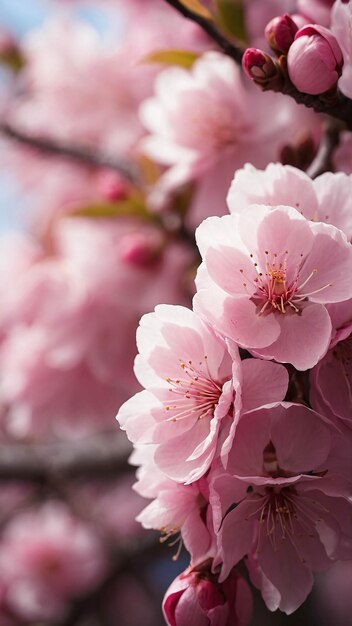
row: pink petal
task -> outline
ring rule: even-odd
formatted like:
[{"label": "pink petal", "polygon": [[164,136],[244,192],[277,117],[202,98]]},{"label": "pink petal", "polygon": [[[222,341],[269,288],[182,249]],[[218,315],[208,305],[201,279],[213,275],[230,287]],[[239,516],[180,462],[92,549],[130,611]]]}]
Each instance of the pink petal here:
[{"label": "pink petal", "polygon": [[351,207],[352,185],[352,176],[341,172],[332,173],[326,172],[315,179],[313,183],[315,188],[319,203],[319,215],[321,221],[326,222],[335,226],[344,232],[349,240],[352,238],[352,222]]},{"label": "pink petal", "polygon": [[327,350],[329,345],[331,333],[331,323],[330,318],[325,307],[318,304],[308,304],[302,306],[300,315],[288,312],[284,315],[277,315],[276,318],[281,327],[281,332],[277,340],[267,348],[254,349],[256,353],[265,358],[272,359],[285,363],[290,363],[299,370],[305,370],[311,368],[323,357]]},{"label": "pink petal", "polygon": [[318,414],[300,404],[284,404],[270,411],[271,423],[271,439],[274,446],[280,467],[289,472],[297,473],[305,473],[318,467],[326,461],[331,448],[331,436],[329,430]]},{"label": "pink petal", "polygon": [[276,552],[275,553],[269,539],[265,537],[258,555],[258,561],[262,569],[264,574],[278,591],[281,597],[279,609],[289,615],[294,612],[305,600],[312,588],[313,582],[313,578],[309,569],[302,564],[300,557],[288,538],[278,544]]},{"label": "pink petal", "polygon": [[270,163],[265,170],[259,170],[247,163],[243,169],[237,170],[228,195],[227,202],[231,213],[238,213],[244,211],[251,204],[263,204],[272,206],[283,205],[293,207],[308,219],[316,218],[318,207],[316,195],[312,180],[302,171],[290,166],[277,163]]},{"label": "pink petal", "polygon": [[352,248],[343,232],[332,226],[320,222],[312,225],[312,228],[315,235],[313,245],[310,253],[304,263],[300,272],[300,279],[299,284],[301,284],[306,280],[313,270],[317,270],[306,285],[299,292],[303,294],[310,294],[316,290],[322,289],[320,292],[309,296],[309,301],[322,303],[337,302],[349,299],[352,295],[352,282],[350,278],[352,271]]},{"label": "pink petal", "polygon": [[242,363],[243,378],[242,389],[242,400],[243,412],[249,411],[260,406],[283,400],[287,391],[288,383],[288,373],[285,367],[275,363],[258,359],[245,359]]}]

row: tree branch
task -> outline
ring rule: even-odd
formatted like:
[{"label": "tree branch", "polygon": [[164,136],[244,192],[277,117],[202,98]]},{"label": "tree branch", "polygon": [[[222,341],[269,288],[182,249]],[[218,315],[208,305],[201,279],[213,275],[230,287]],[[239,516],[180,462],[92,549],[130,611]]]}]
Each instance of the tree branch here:
[{"label": "tree branch", "polygon": [[230,42],[218,29],[214,23],[204,17],[202,17],[185,6],[178,0],[165,0],[166,2],[185,17],[196,23],[207,33],[209,37],[217,43],[224,53],[233,59],[236,63],[241,64],[244,51],[244,48],[238,45],[237,46]]},{"label": "tree branch", "polygon": [[[290,80],[285,66],[286,62],[282,56],[280,69],[282,74],[279,81],[276,77],[270,77],[266,83],[262,81],[258,82],[254,80],[264,91],[270,90],[280,92],[293,98],[298,104],[302,104],[318,113],[325,113],[345,123],[348,130],[352,130],[352,101],[338,90],[333,94],[312,95],[303,93],[297,90]],[[178,0],[165,0],[168,4],[174,8],[185,17],[197,23],[208,35],[212,40],[216,42],[224,53],[233,59],[236,63],[241,64],[245,49],[231,43],[217,28],[213,22],[189,9]],[[276,60],[272,58],[272,62],[279,66]]]},{"label": "tree branch", "polygon": [[[314,96],[315,95],[305,94],[296,89],[287,76],[281,86],[272,90],[276,91],[289,96],[295,100],[299,104],[304,104],[306,107],[311,108],[317,113],[325,113],[338,120],[344,122],[348,130],[352,130],[352,101],[338,90],[332,94],[328,93]],[[264,91],[271,90],[270,84],[262,87]]]},{"label": "tree branch", "polygon": [[131,446],[124,435],[119,432],[115,435],[110,432],[93,437],[85,438],[75,442],[70,441],[48,444],[18,444],[4,443],[0,445],[0,481],[15,480],[38,483],[46,483],[59,477],[60,481],[70,479],[77,476],[101,476],[114,475],[125,468],[131,450]]},{"label": "tree branch", "polygon": [[56,140],[28,135],[17,129],[5,122],[0,122],[0,133],[5,137],[33,149],[50,156],[62,157],[68,159],[90,166],[101,168],[107,168],[116,171],[129,181],[133,183],[138,182],[138,173],[135,167],[131,164],[121,160],[109,157],[94,150],[88,147],[73,145],[68,145],[57,142]]},{"label": "tree branch", "polygon": [[326,123],[323,136],[317,153],[314,159],[305,172],[313,179],[321,174],[328,171],[332,171],[333,167],[332,160],[332,156],[335,149],[339,144],[340,134],[343,128],[341,123],[337,121],[331,120]]}]

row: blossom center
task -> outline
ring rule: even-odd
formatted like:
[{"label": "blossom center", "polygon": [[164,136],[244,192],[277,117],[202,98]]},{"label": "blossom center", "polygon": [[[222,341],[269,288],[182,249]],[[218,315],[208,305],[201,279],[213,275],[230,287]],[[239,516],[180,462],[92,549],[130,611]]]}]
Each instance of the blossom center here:
[{"label": "blossom center", "polygon": [[265,267],[260,268],[258,262],[255,261],[252,253],[250,257],[253,262],[255,273],[254,280],[244,275],[244,269],[239,269],[246,280],[243,284],[246,290],[249,282],[255,289],[254,293],[251,293],[251,299],[257,306],[260,315],[272,312],[276,312],[280,314],[286,314],[288,310],[297,314],[301,314],[301,304],[305,301],[309,300],[309,297],[331,286],[332,282],[312,291],[307,291],[307,286],[309,282],[317,273],[317,269],[313,268],[305,280],[300,280],[301,269],[304,259],[303,253],[300,254],[301,261],[298,265],[291,267],[289,261],[289,251],[285,249],[285,252],[280,254],[265,251]]},{"label": "blossom center", "polygon": [[195,417],[199,420],[211,415],[212,416],[217,405],[222,392],[222,385],[213,379],[210,372],[206,355],[203,360],[196,364],[190,360],[186,361],[179,357],[179,362],[182,374],[176,380],[169,377],[166,380],[170,385],[169,389],[170,399],[166,404],[166,411],[171,414],[168,419],[174,422],[191,417]]}]

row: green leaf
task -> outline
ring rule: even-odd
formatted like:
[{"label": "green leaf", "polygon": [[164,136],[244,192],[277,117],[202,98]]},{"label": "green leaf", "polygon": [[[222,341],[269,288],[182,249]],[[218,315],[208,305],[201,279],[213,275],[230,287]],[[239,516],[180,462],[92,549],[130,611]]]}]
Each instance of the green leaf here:
[{"label": "green leaf", "polygon": [[102,218],[135,217],[140,217],[146,219],[152,219],[146,208],[144,203],[140,197],[131,197],[117,202],[99,202],[76,209],[69,214],[74,217]]},{"label": "green leaf", "polygon": [[25,64],[25,61],[19,50],[14,50],[7,53],[5,52],[0,55],[0,64],[7,66],[11,70],[15,73],[17,73],[22,70]]},{"label": "green leaf", "polygon": [[209,10],[205,7],[203,5],[200,1],[201,0],[180,0],[180,3],[188,9],[199,16],[213,21],[213,17]]},{"label": "green leaf", "polygon": [[150,53],[143,57],[140,62],[145,63],[154,63],[168,65],[174,65],[182,67],[187,69],[191,68],[193,64],[200,55],[191,51],[176,49],[166,49],[164,50],[157,50]]},{"label": "green leaf", "polygon": [[215,18],[221,29],[231,36],[246,42],[245,13],[244,4],[243,0],[215,0],[216,10],[216,14]]}]

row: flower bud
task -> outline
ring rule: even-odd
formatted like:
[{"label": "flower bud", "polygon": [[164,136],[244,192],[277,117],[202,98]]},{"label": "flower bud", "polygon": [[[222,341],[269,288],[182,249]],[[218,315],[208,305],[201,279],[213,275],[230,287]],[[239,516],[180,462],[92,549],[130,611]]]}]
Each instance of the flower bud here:
[{"label": "flower bud", "polygon": [[127,264],[141,267],[145,266],[149,266],[153,264],[158,260],[163,249],[164,240],[162,234],[158,232],[135,232],[124,235],[120,242],[120,258]]},{"label": "flower bud", "polygon": [[294,40],[295,35],[299,28],[289,14],[286,13],[282,16],[273,18],[268,24],[265,29],[266,38],[272,50],[278,54],[286,54]]},{"label": "flower bud", "polygon": [[289,77],[291,81],[299,91],[313,95],[322,94],[336,86],[338,80],[341,74],[343,63],[343,56],[339,45],[336,39],[329,30],[322,26],[316,25],[307,25],[299,30],[296,34],[294,41],[289,50],[287,60]]},{"label": "flower bud", "polygon": [[244,53],[242,61],[243,68],[249,77],[259,84],[265,84],[278,76],[279,70],[273,59],[261,50],[254,48],[248,48]]},{"label": "flower bud", "polygon": [[111,202],[117,202],[126,199],[127,195],[127,189],[126,184],[118,174],[114,172],[108,170],[100,173],[98,180],[98,188],[104,199]]},{"label": "flower bud", "polygon": [[205,564],[199,569],[189,568],[174,580],[166,593],[163,604],[163,612],[168,626],[183,626],[187,624],[194,626],[202,626],[206,623],[210,626],[247,626],[250,619],[252,607],[252,600],[250,591],[245,581],[233,572],[224,582],[219,583],[216,575],[211,573],[209,564]]}]

